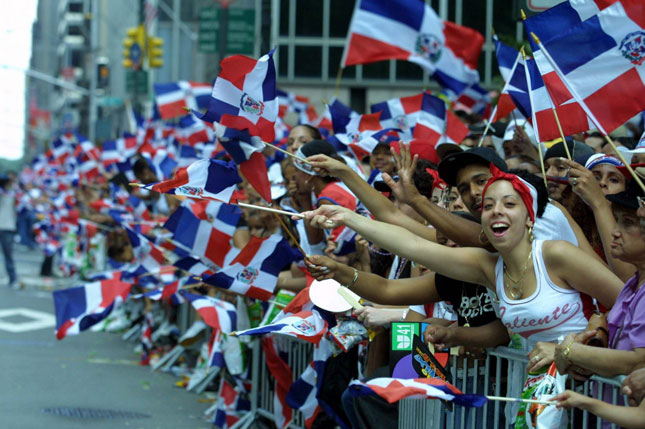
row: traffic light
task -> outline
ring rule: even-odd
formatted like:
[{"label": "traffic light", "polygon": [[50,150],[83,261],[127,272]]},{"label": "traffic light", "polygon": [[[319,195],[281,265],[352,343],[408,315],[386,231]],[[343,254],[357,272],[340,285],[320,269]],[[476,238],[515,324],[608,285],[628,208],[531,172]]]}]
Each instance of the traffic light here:
[{"label": "traffic light", "polygon": [[154,68],[159,68],[163,66],[163,39],[156,37],[148,37],[147,51],[149,67]]},{"label": "traffic light", "polygon": [[144,55],[146,38],[145,29],[141,24],[140,26],[128,28],[126,31],[126,37],[123,41],[124,48],[123,55],[123,66],[127,68],[132,68],[136,70],[140,68]]}]

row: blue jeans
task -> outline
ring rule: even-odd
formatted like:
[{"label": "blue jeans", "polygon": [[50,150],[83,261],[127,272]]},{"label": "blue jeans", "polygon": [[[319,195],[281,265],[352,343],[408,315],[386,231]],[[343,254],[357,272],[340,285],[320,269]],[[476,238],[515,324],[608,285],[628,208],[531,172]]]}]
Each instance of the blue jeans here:
[{"label": "blue jeans", "polygon": [[33,249],[36,245],[33,235],[33,225],[35,221],[35,216],[32,210],[23,210],[18,217],[17,222],[17,226],[18,232],[20,239],[20,243]]},{"label": "blue jeans", "polygon": [[15,234],[15,231],[0,230],[0,246],[2,247],[2,251],[4,255],[5,262],[5,266],[7,273],[9,277],[9,285],[17,281],[17,277],[12,252],[13,238]]}]

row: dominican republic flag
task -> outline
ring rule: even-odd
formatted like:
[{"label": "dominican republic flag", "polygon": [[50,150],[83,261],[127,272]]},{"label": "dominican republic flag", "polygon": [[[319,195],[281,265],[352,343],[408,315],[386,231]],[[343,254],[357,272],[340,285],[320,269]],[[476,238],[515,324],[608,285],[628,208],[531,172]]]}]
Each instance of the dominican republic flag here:
[{"label": "dominican republic flag", "polygon": [[460,96],[456,100],[455,105],[462,109],[475,113],[484,117],[490,116],[491,98],[488,92],[478,84],[473,84],[464,90]]},{"label": "dominican republic flag", "polygon": [[151,216],[149,212],[147,207],[143,201],[134,195],[130,195],[125,203],[125,207],[127,211],[133,214],[136,220],[140,220],[142,219],[147,221],[151,220]]},{"label": "dominican republic flag", "polygon": [[437,378],[417,379],[401,379],[382,377],[363,382],[356,380],[349,383],[349,392],[354,396],[373,395],[377,395],[391,403],[397,402],[404,398],[433,399],[440,399],[453,402],[459,405],[473,407],[481,407],[487,400],[485,396],[468,394],[464,394],[453,385]]},{"label": "dominican republic flag", "polygon": [[359,159],[369,155],[378,142],[391,130],[387,129],[384,130],[380,120],[381,112],[354,116],[346,116],[345,110],[336,111],[334,107],[329,106],[329,110],[331,114],[334,131],[334,137],[345,146],[349,146],[354,152]]},{"label": "dominican republic flag", "polygon": [[208,159],[202,159],[185,168],[178,169],[174,178],[166,181],[146,185],[141,188],[156,192],[180,195],[187,197],[216,200],[225,202],[229,202],[237,184],[241,182],[234,163]]},{"label": "dominican republic flag", "polygon": [[115,301],[126,301],[132,285],[121,281],[119,275],[112,279],[89,283],[82,286],[69,288],[53,292],[53,297],[56,316],[56,336],[60,341],[67,335],[74,335],[88,329],[108,316],[112,310]]},{"label": "dominican republic flag", "polygon": [[[322,409],[318,400],[317,395],[322,383],[327,360],[333,355],[333,349],[330,340],[323,338],[317,346],[315,346],[313,354],[313,360],[297,380],[293,382],[289,391],[286,397],[287,402],[291,408],[299,410],[303,414],[306,428],[311,428],[316,417]],[[333,416],[336,413],[328,413]]]},{"label": "dominican republic flag", "polygon": [[193,275],[200,277],[206,277],[211,275],[215,273],[215,268],[205,264],[199,259],[188,256],[174,262],[173,265]]},{"label": "dominican republic flag", "polygon": [[603,134],[608,134],[645,108],[645,16],[643,12],[643,2],[636,0],[621,0],[600,11],[594,16],[581,23],[569,28],[560,35],[542,43],[540,49],[564,84],[589,117]]},{"label": "dominican republic flag", "polygon": [[146,158],[150,166],[155,173],[155,175],[163,180],[167,180],[172,177],[176,167],[178,166],[178,162],[174,158],[174,156],[165,149],[157,149],[152,153],[142,153],[143,157]]},{"label": "dominican republic flag", "polygon": [[247,180],[252,187],[256,190],[265,201],[271,202],[271,189],[265,157],[262,153],[264,146],[260,137],[252,135],[248,129],[241,130],[216,124],[216,133],[221,144],[239,167],[242,174]]},{"label": "dominican republic flag", "polygon": [[265,238],[252,237],[248,244],[229,262],[220,271],[209,277],[203,279],[204,282],[237,293],[266,301],[271,297],[277,283],[278,274],[283,268],[300,257],[293,251],[286,240],[279,235],[273,235]]},{"label": "dominican republic flag", "polygon": [[193,114],[191,113],[180,118],[178,126],[176,127],[174,135],[176,140],[181,144],[186,144],[194,147],[198,143],[206,143],[214,141],[214,131],[211,125],[202,121]]},{"label": "dominican republic flag", "polygon": [[567,103],[555,106],[545,85],[535,60],[527,58],[525,62],[523,59],[516,69],[517,72],[524,72],[526,81],[529,88],[528,96],[530,108],[527,118],[531,118],[531,123],[536,134],[536,138],[539,142],[552,140],[560,137],[559,129],[553,111],[555,109],[565,136],[586,131],[594,127],[588,120],[584,110],[572,99]]},{"label": "dominican republic flag", "polygon": [[142,349],[141,353],[140,364],[143,366],[148,366],[150,362],[150,353],[154,344],[152,339],[153,317],[152,312],[147,312],[144,317],[141,330],[141,345]]},{"label": "dominican republic flag", "polygon": [[225,377],[221,377],[220,388],[218,393],[217,408],[214,417],[213,425],[219,429],[225,429],[230,427],[237,423],[242,416],[252,408],[249,400],[243,396],[240,387],[235,386],[228,381]]},{"label": "dominican republic flag", "polygon": [[270,142],[274,141],[274,125],[279,109],[276,91],[276,75],[272,51],[257,60],[241,55],[236,55],[223,59],[220,64],[221,70],[214,84],[207,112],[203,115],[196,115],[201,119],[207,122],[217,122],[224,126],[242,130],[248,129],[251,135],[260,137],[263,141]]},{"label": "dominican republic flag", "polygon": [[309,311],[304,311],[285,317],[274,323],[260,327],[237,332],[236,335],[251,335],[278,334],[296,337],[314,344],[318,344],[327,331],[328,324],[321,316],[316,309]]},{"label": "dominican republic flag", "polygon": [[[522,93],[517,96],[522,96],[528,99],[526,84],[521,85],[523,72],[515,74],[517,66],[521,58],[520,52],[514,48],[503,43],[494,34],[495,51],[500,73],[506,84],[498,97],[498,101],[491,121],[495,121],[509,115],[516,107],[510,94],[511,92]],[[520,85],[520,87],[515,86],[513,82]]]},{"label": "dominican republic flag", "polygon": [[187,81],[180,81],[171,83],[154,84],[155,99],[162,120],[168,119],[186,115],[185,107],[196,110],[207,107],[212,85],[205,83],[198,83]]},{"label": "dominican republic flag", "polygon": [[213,329],[212,332],[208,347],[208,367],[225,368],[225,362],[223,353],[222,348],[222,331],[217,329]]},{"label": "dominican republic flag", "polygon": [[301,113],[306,112],[309,106],[309,98],[304,96],[298,95],[292,92],[288,92],[277,89],[277,94],[279,106],[279,111],[278,115],[281,119],[288,113],[296,113],[300,115]]},{"label": "dominican republic flag", "polygon": [[443,86],[449,88],[457,94],[461,94],[465,88],[479,81],[477,63],[485,38],[476,30],[442,20],[431,7],[421,0],[359,0],[356,4],[348,35],[348,40],[341,63],[341,67],[393,59],[407,60],[418,64],[434,77]]},{"label": "dominican republic flag", "polygon": [[202,318],[207,325],[219,330],[226,334],[233,332],[237,326],[237,314],[236,307],[230,303],[213,297],[193,294],[181,290],[180,294],[190,301],[192,305]]},{"label": "dominican republic flag", "polygon": [[67,133],[60,136],[51,143],[51,147],[46,153],[49,162],[61,165],[63,164],[66,158],[73,154],[74,148],[75,135],[71,133]]},{"label": "dominican republic flag", "polygon": [[164,228],[173,233],[172,239],[189,250],[191,254],[206,259],[219,267],[223,267],[226,255],[231,249],[231,239],[235,231],[240,215],[234,206],[223,205],[218,212],[217,216],[211,221],[202,220],[198,218],[186,207],[182,205],[176,209],[164,224]]},{"label": "dominican republic flag", "polygon": [[[428,92],[424,92],[411,96],[393,99],[371,105],[371,113],[381,112],[380,121],[383,128],[392,128],[400,130],[398,134],[401,139],[408,140],[412,138],[414,128],[420,117],[423,112],[427,112],[436,116],[440,117],[442,121],[445,115],[445,102],[437,97],[433,96]],[[443,125],[439,132],[440,136],[443,132]]]}]

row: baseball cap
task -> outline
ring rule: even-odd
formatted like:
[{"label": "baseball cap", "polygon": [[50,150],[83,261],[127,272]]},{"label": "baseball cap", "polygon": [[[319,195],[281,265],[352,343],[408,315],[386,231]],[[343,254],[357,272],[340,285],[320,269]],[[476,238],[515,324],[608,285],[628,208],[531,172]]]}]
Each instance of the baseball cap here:
[{"label": "baseball cap", "polygon": [[458,153],[454,153],[442,160],[438,167],[439,175],[449,186],[456,186],[456,177],[460,169],[472,164],[481,164],[490,165],[491,163],[504,172],[508,169],[504,160],[492,149],[485,147],[476,147],[467,151]]},{"label": "baseball cap", "polygon": [[638,197],[643,197],[643,192],[634,179],[627,184],[625,191],[615,194],[606,195],[605,197],[614,204],[630,209],[637,210],[639,207]]}]

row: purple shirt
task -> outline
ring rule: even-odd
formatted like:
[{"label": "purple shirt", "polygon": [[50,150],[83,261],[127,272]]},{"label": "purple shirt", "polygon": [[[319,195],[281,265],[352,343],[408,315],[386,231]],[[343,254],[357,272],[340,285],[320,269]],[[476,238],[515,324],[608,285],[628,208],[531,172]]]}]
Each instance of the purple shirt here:
[{"label": "purple shirt", "polygon": [[614,305],[607,316],[609,332],[609,347],[614,349],[631,351],[637,348],[641,348],[645,347],[645,287],[642,286],[635,290],[639,283],[637,274],[629,279],[619,294]]}]

